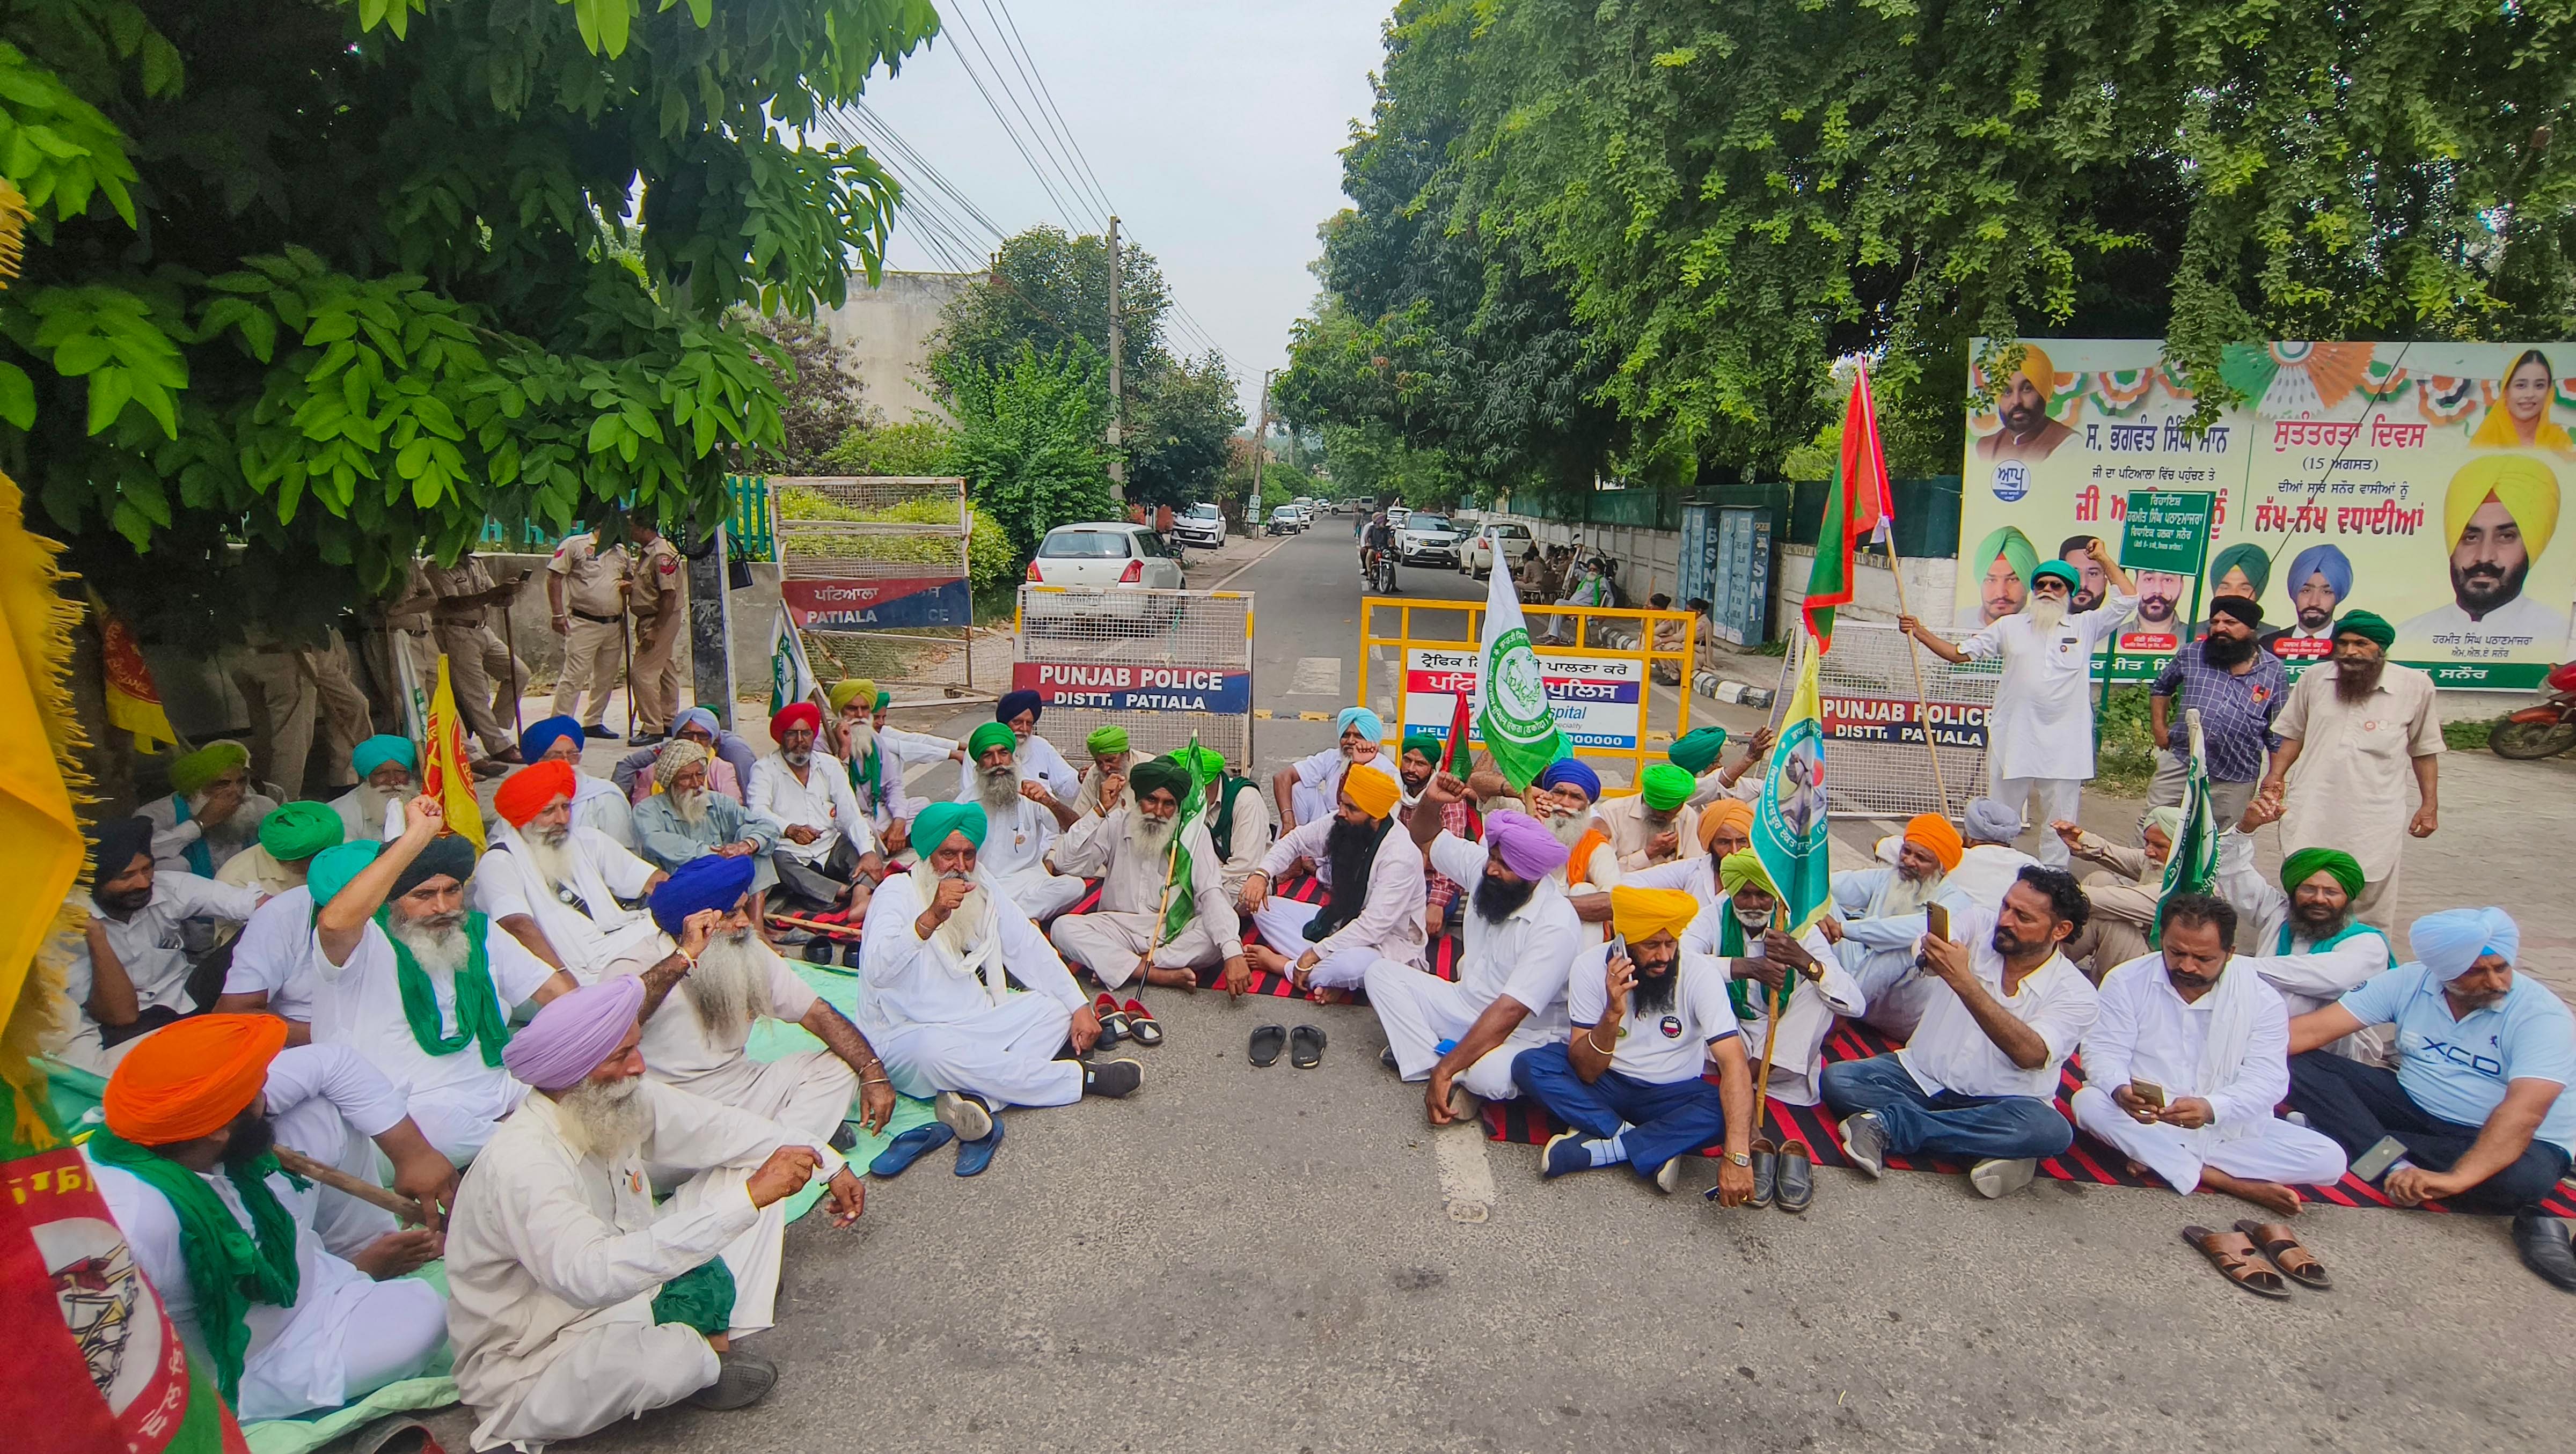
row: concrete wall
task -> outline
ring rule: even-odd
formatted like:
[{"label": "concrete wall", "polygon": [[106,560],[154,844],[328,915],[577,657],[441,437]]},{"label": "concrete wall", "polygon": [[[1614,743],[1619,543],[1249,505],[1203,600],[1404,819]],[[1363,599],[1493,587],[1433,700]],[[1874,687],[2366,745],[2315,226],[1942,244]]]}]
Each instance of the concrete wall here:
[{"label": "concrete wall", "polygon": [[854,351],[854,367],[866,386],[866,401],[892,423],[908,422],[917,412],[926,412],[946,422],[948,418],[922,384],[930,339],[940,326],[942,309],[965,289],[986,281],[982,273],[886,272],[876,288],[866,287],[863,278],[854,278],[846,303],[817,317],[833,341]]}]

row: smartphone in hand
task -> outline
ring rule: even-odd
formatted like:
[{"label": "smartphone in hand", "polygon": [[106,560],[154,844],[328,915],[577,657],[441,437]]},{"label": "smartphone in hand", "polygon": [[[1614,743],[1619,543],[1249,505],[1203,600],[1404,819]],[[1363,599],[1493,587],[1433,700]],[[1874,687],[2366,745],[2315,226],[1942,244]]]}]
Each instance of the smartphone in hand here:
[{"label": "smartphone in hand", "polygon": [[2367,1183],[2374,1183],[2404,1157],[2407,1147],[2394,1136],[2382,1138],[2352,1161],[2350,1169],[2353,1175]]},{"label": "smartphone in hand", "polygon": [[1946,906],[1936,902],[1925,907],[1927,931],[1932,937],[1946,941],[1950,939],[1950,928],[1949,913]]},{"label": "smartphone in hand", "polygon": [[2132,1094],[2151,1107],[2160,1112],[2167,1108],[2167,1094],[2163,1087],[2154,1083],[2133,1079],[2130,1084]]}]

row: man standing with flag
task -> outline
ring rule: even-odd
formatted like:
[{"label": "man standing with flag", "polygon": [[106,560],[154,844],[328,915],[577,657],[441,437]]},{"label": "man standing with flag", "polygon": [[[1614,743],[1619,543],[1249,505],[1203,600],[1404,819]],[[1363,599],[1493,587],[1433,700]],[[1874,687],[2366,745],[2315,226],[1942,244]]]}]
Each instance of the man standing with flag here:
[{"label": "man standing with flag", "polygon": [[1103,769],[1098,801],[1053,850],[1059,872],[1103,880],[1097,910],[1057,918],[1048,937],[1068,964],[1088,969],[1113,991],[1137,979],[1151,985],[1196,988],[1198,969],[1222,962],[1227,990],[1239,995],[1250,981],[1234,905],[1224,886],[1220,859],[1199,811],[1205,801],[1204,786],[1197,781],[1188,755],[1137,761],[1121,794],[1115,773]]}]

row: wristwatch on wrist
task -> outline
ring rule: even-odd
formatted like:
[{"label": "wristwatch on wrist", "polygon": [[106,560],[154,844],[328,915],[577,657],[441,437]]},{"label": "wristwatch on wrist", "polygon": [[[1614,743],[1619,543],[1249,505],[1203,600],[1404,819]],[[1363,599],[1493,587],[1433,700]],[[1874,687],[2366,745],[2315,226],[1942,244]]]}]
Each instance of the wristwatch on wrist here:
[{"label": "wristwatch on wrist", "polygon": [[1730,1163],[1740,1168],[1749,1167],[1751,1158],[1748,1152],[1728,1152],[1726,1158]]}]

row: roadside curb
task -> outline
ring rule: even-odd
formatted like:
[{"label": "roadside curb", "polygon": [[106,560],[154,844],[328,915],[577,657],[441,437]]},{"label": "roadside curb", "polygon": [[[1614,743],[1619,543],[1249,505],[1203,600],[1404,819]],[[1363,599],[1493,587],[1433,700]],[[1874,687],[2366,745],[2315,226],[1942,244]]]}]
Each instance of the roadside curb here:
[{"label": "roadside curb", "polygon": [[[1714,671],[1702,670],[1692,674],[1692,685],[1697,693],[1725,704],[1764,708],[1772,707],[1777,693],[1774,688],[1723,677]],[[1613,630],[1601,633],[1604,643],[1618,650],[1636,650],[1641,639],[1638,633]]]}]

